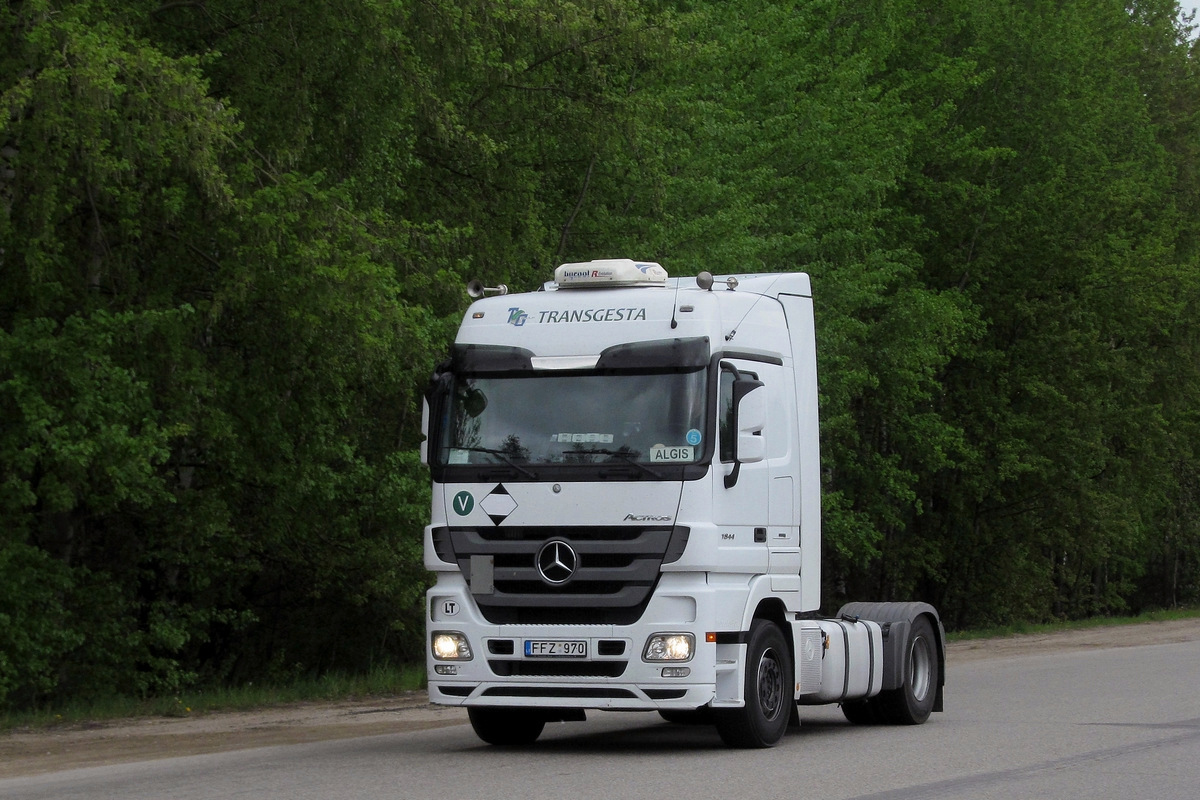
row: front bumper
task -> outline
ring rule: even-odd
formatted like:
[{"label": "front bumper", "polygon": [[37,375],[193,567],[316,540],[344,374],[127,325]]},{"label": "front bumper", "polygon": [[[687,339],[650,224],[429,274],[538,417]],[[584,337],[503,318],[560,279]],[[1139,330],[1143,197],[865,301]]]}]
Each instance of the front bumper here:
[{"label": "front bumper", "polygon": [[[692,709],[709,704],[715,699],[719,675],[726,674],[736,684],[737,657],[725,651],[729,646],[707,642],[699,620],[712,618],[705,607],[712,599],[702,581],[665,575],[639,622],[629,625],[495,625],[483,619],[459,575],[446,573],[427,595],[429,631],[454,631],[465,635],[471,647],[471,660],[436,660],[426,639],[430,702],[448,705],[643,710]],[[693,634],[695,643],[690,660],[646,662],[642,656],[649,636],[663,632]],[[587,658],[549,658],[524,656],[525,640],[587,642]]]}]

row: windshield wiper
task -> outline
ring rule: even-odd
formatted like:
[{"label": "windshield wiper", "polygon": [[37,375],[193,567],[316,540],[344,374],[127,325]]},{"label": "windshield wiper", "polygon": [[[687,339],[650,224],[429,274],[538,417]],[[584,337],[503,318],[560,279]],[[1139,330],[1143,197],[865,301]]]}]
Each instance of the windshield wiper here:
[{"label": "windshield wiper", "polygon": [[579,450],[569,450],[563,451],[564,455],[578,454],[589,455],[602,455],[616,457],[621,459],[627,464],[637,468],[658,480],[663,480],[665,476],[641,462],[636,460],[636,454],[623,450],[614,450],[598,448],[593,449]]},{"label": "windshield wiper", "polygon": [[[532,480],[537,480],[536,474],[516,462],[512,457],[510,453],[500,449],[472,446],[455,446],[449,449],[473,452],[479,452],[496,456],[503,460],[506,464]],[[476,466],[487,466],[485,465],[473,465]]]}]

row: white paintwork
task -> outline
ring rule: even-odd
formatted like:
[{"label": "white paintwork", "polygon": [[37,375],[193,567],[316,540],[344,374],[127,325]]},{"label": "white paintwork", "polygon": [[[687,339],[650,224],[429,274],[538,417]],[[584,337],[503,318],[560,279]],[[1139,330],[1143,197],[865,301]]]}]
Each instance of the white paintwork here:
[{"label": "white paintwork", "polygon": [[[780,605],[790,619],[816,610],[820,603],[820,473],[814,316],[809,277],[803,273],[737,275],[735,291],[718,275],[711,290],[701,289],[693,278],[658,279],[646,261],[613,260],[561,266],[544,291],[478,299],[466,312],[456,340],[459,345],[500,345],[529,351],[534,370],[593,368],[603,350],[614,345],[708,336],[711,352],[738,370],[756,375],[765,385],[747,395],[740,444],[744,457],[737,484],[726,489],[724,477],[734,469],[715,455],[705,476],[689,481],[625,480],[563,483],[504,480],[512,505],[502,523],[492,523],[480,501],[496,484],[435,484],[431,526],[426,532],[426,566],[438,576],[428,595],[429,626],[465,632],[478,656],[458,665],[457,676],[437,676],[429,655],[430,700],[447,704],[649,709],[742,706],[747,644],[705,642],[707,632],[745,632],[760,609]],[[433,552],[430,530],[441,525],[505,526],[633,525],[628,515],[651,515],[690,528],[691,535],[681,559],[663,565],[656,592],[639,621],[630,625],[493,625],[482,617],[457,566],[441,562]],[[880,691],[883,653],[879,624],[809,620],[790,624],[797,678],[796,695],[802,702],[832,702],[875,695]],[[487,665],[486,643],[491,637],[586,640],[619,639],[626,641],[627,670],[618,678],[542,677],[496,677]],[[639,657],[648,635],[663,631],[691,632],[698,644],[686,678],[662,678],[662,664],[648,664]],[[566,700],[487,695],[488,690],[512,685],[626,689],[632,697]],[[558,284],[587,274],[607,284],[600,288],[564,287]],[[462,491],[477,500],[469,513],[457,513],[453,504]],[[682,689],[682,698],[650,699],[648,689]],[[468,696],[439,694],[439,686],[470,687]],[[766,533],[756,542],[756,528]]]}]

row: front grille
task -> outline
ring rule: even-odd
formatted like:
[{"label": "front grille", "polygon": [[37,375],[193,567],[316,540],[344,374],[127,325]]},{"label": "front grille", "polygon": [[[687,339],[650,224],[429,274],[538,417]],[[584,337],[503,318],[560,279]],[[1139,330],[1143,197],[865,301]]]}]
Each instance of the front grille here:
[{"label": "front grille", "polygon": [[499,697],[525,697],[575,699],[612,699],[635,698],[634,692],[625,689],[596,687],[542,686],[540,687],[495,687],[484,690],[482,696]]},{"label": "front grille", "polygon": [[604,656],[619,656],[625,654],[626,643],[622,640],[599,640],[596,647],[597,655]]},{"label": "front grille", "polygon": [[[472,555],[492,559],[492,592],[473,595],[484,617],[493,624],[631,624],[639,618],[652,593],[662,565],[679,559],[686,545],[689,529],[681,526],[655,527],[623,526],[568,527],[508,526],[492,528],[445,527],[432,531],[436,555],[444,561],[455,563],[470,584]],[[578,560],[572,575],[560,584],[551,584],[542,578],[536,559],[544,544],[557,539],[570,545]]]},{"label": "front grille", "polygon": [[626,662],[618,661],[539,661],[489,660],[488,663],[494,674],[503,677],[600,677],[617,678],[625,672]]}]

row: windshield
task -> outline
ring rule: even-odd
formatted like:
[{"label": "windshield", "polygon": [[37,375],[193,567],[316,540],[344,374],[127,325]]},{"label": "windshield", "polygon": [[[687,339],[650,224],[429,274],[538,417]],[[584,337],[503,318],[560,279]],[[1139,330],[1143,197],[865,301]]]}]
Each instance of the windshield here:
[{"label": "windshield", "polygon": [[655,373],[564,374],[529,376],[459,376],[455,382],[437,458],[441,465],[498,464],[520,466],[616,463],[678,465],[694,464],[702,458],[705,411],[705,370],[685,372]]}]

